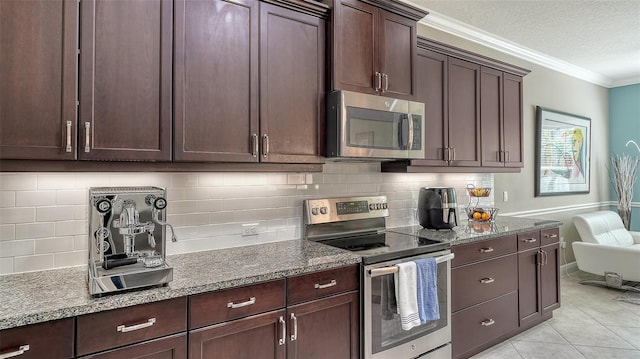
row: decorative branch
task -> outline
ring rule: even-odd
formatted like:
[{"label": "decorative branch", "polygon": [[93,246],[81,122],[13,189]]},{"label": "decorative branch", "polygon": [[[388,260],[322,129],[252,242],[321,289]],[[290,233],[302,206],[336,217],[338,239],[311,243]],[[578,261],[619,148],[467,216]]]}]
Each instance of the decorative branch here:
[{"label": "decorative branch", "polygon": [[629,140],[626,144],[625,146],[628,147],[630,143],[631,144],[635,145],[635,146],[640,154],[640,147],[635,141],[631,140]]},{"label": "decorative branch", "polygon": [[637,168],[640,161],[638,157],[634,157],[626,155],[615,155],[611,157],[611,169],[609,170],[612,180],[612,185],[618,199],[618,209],[626,228],[629,229],[630,225],[630,213],[634,190],[634,184],[636,180]]}]

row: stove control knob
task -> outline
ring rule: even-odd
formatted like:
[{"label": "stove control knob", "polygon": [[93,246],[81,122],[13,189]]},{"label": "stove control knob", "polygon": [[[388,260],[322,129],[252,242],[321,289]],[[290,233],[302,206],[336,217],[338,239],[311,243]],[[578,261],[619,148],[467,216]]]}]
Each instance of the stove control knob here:
[{"label": "stove control knob", "polygon": [[369,204],[369,210],[375,210],[375,204]]},{"label": "stove control knob", "polygon": [[383,208],[382,206],[383,209],[388,209],[388,203],[384,203],[382,204]]},{"label": "stove control knob", "polygon": [[318,208],[312,208],[311,211],[312,215],[318,215],[319,211],[318,212]]},{"label": "stove control knob", "polygon": [[320,209],[320,213],[324,215],[327,214],[328,210],[328,208],[326,207],[321,207]]}]

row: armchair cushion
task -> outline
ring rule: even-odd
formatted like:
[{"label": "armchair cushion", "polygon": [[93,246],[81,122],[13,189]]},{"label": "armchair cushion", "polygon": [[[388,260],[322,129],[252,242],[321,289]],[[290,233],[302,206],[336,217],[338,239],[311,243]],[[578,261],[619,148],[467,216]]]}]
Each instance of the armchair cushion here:
[{"label": "armchair cushion", "polygon": [[618,214],[612,211],[599,211],[581,215],[574,216],[574,223],[582,241],[590,243],[613,246],[623,247],[627,247],[635,244],[634,239],[630,232],[626,230],[621,219]]}]

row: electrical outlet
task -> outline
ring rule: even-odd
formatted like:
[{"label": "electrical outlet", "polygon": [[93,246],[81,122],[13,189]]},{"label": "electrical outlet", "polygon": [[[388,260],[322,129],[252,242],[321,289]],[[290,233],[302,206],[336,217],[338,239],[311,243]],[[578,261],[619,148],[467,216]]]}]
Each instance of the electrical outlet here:
[{"label": "electrical outlet", "polygon": [[503,191],[503,202],[508,202],[508,191]]},{"label": "electrical outlet", "polygon": [[257,235],[258,231],[259,223],[250,223],[246,224],[242,224],[241,231],[241,236],[248,236]]},{"label": "electrical outlet", "polygon": [[565,249],[566,247],[566,243],[563,236],[562,238],[561,236],[560,241],[560,248]]}]

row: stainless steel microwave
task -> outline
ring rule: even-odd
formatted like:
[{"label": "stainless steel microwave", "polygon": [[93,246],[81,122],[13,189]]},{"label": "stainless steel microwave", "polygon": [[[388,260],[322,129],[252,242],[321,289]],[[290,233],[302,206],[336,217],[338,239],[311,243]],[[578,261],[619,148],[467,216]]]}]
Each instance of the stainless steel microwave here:
[{"label": "stainless steel microwave", "polygon": [[399,159],[423,159],[425,154],[425,104],[416,102],[347,91],[336,91],[328,94],[327,101],[327,115],[326,130],[327,146],[326,157],[332,158],[359,159],[378,159],[382,160]]}]

